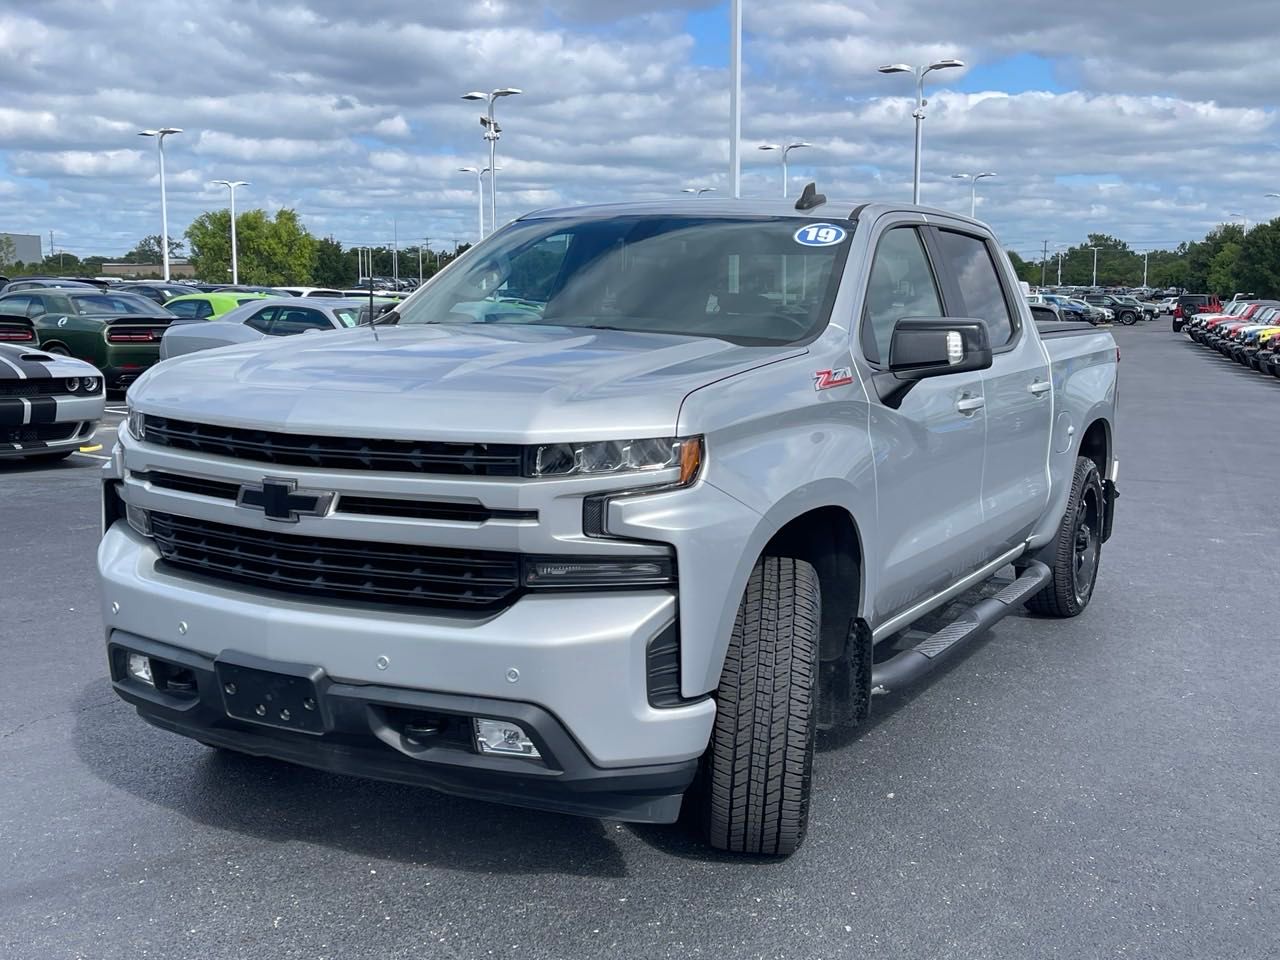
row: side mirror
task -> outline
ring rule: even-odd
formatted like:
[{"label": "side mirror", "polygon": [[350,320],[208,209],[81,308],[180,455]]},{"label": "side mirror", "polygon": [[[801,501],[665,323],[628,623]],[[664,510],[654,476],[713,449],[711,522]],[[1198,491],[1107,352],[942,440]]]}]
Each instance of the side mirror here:
[{"label": "side mirror", "polygon": [[955,373],[988,369],[993,363],[986,322],[975,319],[925,318],[902,318],[894,326],[889,355],[889,369],[899,380],[917,380]]}]

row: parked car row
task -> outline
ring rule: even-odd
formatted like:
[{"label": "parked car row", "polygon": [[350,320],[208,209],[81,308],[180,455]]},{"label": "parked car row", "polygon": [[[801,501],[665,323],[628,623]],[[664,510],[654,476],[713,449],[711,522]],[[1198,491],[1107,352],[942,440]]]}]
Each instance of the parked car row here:
[{"label": "parked car row", "polygon": [[1280,300],[1235,300],[1217,313],[1198,313],[1183,325],[1183,330],[1195,341],[1216,350],[1223,355],[1251,368],[1280,378]]}]

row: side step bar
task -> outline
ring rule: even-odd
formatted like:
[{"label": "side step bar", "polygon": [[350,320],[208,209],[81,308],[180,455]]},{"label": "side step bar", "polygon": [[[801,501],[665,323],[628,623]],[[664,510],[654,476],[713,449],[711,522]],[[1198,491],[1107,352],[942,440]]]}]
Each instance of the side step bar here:
[{"label": "side step bar", "polygon": [[1048,584],[1052,576],[1051,568],[1039,561],[1032,561],[1018,578],[992,597],[982,599],[957,619],[910,649],[901,652],[883,663],[873,666],[871,681],[873,695],[885,694],[914,683],[944,660],[948,655],[979,636]]}]

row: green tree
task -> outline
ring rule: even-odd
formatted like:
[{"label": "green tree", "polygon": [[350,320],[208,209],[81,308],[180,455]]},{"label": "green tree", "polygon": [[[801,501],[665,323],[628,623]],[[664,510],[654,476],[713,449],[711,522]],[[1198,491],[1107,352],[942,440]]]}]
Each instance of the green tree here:
[{"label": "green tree", "polygon": [[[241,283],[266,286],[310,284],[317,255],[317,240],[303,227],[294,210],[281,208],[273,219],[260,209],[238,214],[236,219],[239,276]],[[208,281],[222,282],[230,277],[230,215],[226,209],[206,212],[195,219],[185,233],[191,248],[191,260],[199,276]]]},{"label": "green tree", "polygon": [[1268,223],[1259,224],[1246,234],[1242,242],[1237,267],[1237,278],[1241,292],[1255,293],[1259,297],[1274,298],[1280,297],[1280,217]]},{"label": "green tree", "polygon": [[1241,250],[1241,244],[1230,240],[1222,246],[1210,262],[1207,275],[1207,286],[1209,291],[1223,297],[1230,295],[1239,288],[1238,270]]},{"label": "green tree", "polygon": [[[123,262],[136,264],[141,263],[159,263],[163,260],[160,235],[149,235],[140,240],[123,258]],[[170,258],[182,256],[182,250],[183,242],[181,238],[169,237]]]},{"label": "green tree", "polygon": [[355,261],[345,253],[341,244],[329,236],[318,241],[316,247],[316,257],[312,277],[317,285],[334,287],[351,287],[355,281]]},{"label": "green tree", "polygon": [[1029,263],[1021,258],[1016,252],[1008,249],[1007,253],[1019,279],[1033,284],[1040,284],[1040,267],[1038,263]]},{"label": "green tree", "polygon": [[12,238],[7,235],[0,235],[0,268],[7,269],[15,265],[16,251]]}]

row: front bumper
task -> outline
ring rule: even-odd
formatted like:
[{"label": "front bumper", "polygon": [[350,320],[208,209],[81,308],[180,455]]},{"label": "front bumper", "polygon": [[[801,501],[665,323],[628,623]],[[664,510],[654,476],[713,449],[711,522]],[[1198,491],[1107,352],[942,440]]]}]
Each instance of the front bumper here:
[{"label": "front bumper", "polygon": [[[228,717],[213,658],[121,631],[112,631],[107,638],[113,688],[151,725],[212,745],[334,772],[429,787],[449,794],[570,814],[649,823],[671,823],[678,817],[683,794],[696,774],[698,759],[603,770],[592,763],[563,725],[550,711],[526,702],[412,690],[391,686],[334,682],[319,687],[319,710],[328,719],[325,733],[317,735],[284,730]],[[484,755],[474,751],[465,735],[474,716],[517,722],[537,745],[541,759]],[[162,690],[131,677],[124,666],[129,651],[144,654],[185,671],[182,689]],[[406,735],[406,724],[429,722],[441,731],[430,736]]]},{"label": "front bumper", "polygon": [[311,600],[234,585],[166,568],[153,545],[119,521],[108,528],[97,554],[106,627],[173,646],[210,660],[230,650],[279,661],[315,665],[336,682],[520,702],[540,707],[558,719],[592,765],[604,769],[680,763],[700,757],[708,742],[715,713],[714,702],[707,697],[679,706],[656,708],[649,704],[646,650],[676,619],[675,592],[663,589],[613,593],[587,592],[527,596],[497,615],[476,619]]}]

